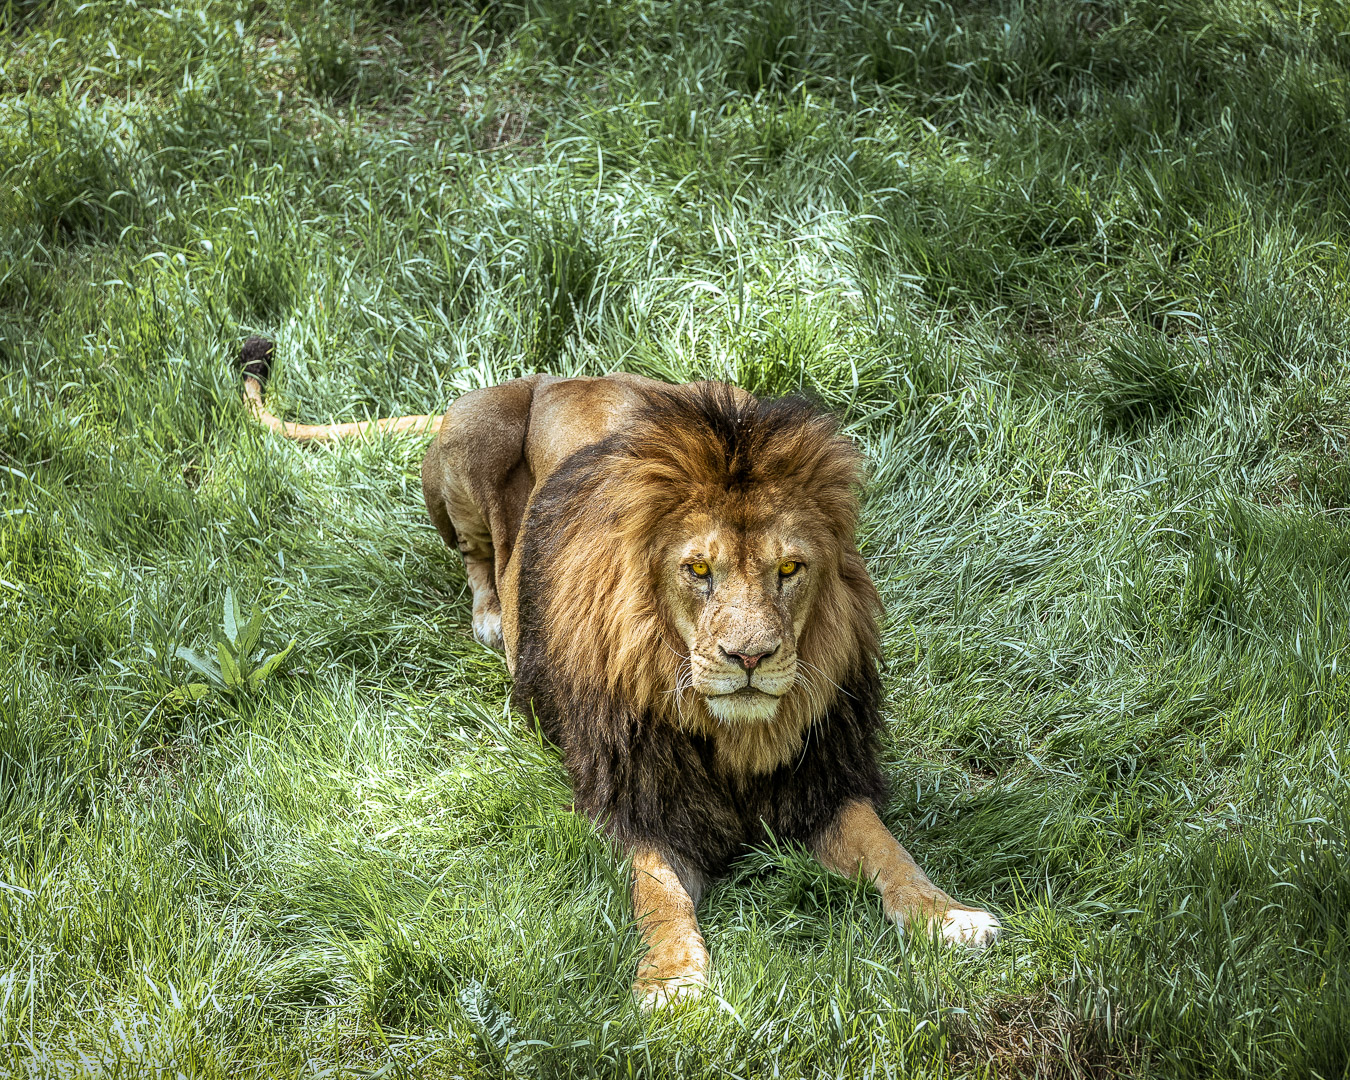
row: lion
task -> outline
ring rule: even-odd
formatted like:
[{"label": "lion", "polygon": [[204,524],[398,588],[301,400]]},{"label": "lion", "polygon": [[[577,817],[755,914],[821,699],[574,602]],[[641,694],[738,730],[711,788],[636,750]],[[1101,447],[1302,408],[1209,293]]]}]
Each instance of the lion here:
[{"label": "lion", "polygon": [[254,378],[250,403],[260,420],[295,438],[320,439],[356,434],[370,426],[436,431],[421,471],[427,509],[444,542],[461,553],[472,594],[472,630],[481,643],[503,652],[514,681],[513,702],[561,751],[579,812],[586,814],[631,862],[633,915],[646,948],[632,991],[648,1009],[696,997],[709,983],[710,960],[695,914],[702,891],[745,850],[770,838],[801,843],[828,869],[872,883],[890,920],[935,934],[946,942],[980,948],[993,943],[1001,927],[990,912],[957,902],[929,879],[880,819],[887,788],[877,760],[882,698],[878,636],[879,599],[856,544],[862,457],[829,414],[798,398],[765,399],[716,381],[673,385],[630,374],[569,378],[538,374],[461,395],[441,418],[418,417],[333,427],[290,427],[266,412]]}]

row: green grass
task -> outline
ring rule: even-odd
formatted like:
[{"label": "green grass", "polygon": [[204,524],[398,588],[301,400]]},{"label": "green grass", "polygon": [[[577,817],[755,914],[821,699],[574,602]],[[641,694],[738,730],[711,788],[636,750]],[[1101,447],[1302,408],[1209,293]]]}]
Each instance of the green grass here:
[{"label": "green grass", "polygon": [[[172,4],[17,2],[0,7],[0,909],[0,1073],[47,1076],[1344,1076],[1350,1064],[1350,372],[1350,15],[1335,0],[1127,0],[880,4],[859,0],[384,5],[368,0]],[[826,875],[795,848],[754,852],[705,901],[717,994],[678,1014],[641,1016],[628,995],[639,947],[612,852],[573,814],[559,758],[508,711],[504,665],[472,642],[464,573],[425,519],[416,437],[303,450],[254,428],[241,405],[233,356],[249,332],[277,339],[274,410],[310,422],[440,410],[457,393],[529,371],[731,378],[758,392],[807,391],[840,411],[872,464],[862,544],[886,604],[888,821],[943,888],[998,911],[1007,935],[989,954],[967,957],[901,938],[863,887]],[[265,611],[264,646],[296,649],[256,690],[196,692],[180,646],[213,656],[227,591]]]}]

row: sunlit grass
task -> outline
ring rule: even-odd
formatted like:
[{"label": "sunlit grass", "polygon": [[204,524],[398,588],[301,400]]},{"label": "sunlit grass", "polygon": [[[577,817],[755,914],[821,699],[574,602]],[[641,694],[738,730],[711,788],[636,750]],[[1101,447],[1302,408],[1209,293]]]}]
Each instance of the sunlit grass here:
[{"label": "sunlit grass", "polygon": [[[1350,1056],[1347,651],[1350,647],[1350,374],[1350,22],[1341,3],[766,3],[310,4],[9,4],[0,66],[0,1069],[22,1075],[479,1075],[864,1076],[965,1075],[1342,1076]],[[508,711],[505,667],[472,641],[463,571],[425,520],[418,439],[378,439],[317,450],[285,445],[248,422],[233,358],[249,332],[278,342],[270,402],[281,415],[315,422],[438,410],[458,393],[530,371],[730,378],[760,393],[808,392],[840,412],[871,466],[862,544],[886,605],[888,821],[944,888],[999,911],[1007,936],[988,955],[959,956],[898,936],[869,894],[789,848],[752,853],[704,902],[717,994],[676,1015],[641,1016],[628,995],[639,947],[613,852],[574,814],[558,756]],[[241,690],[207,689],[178,649],[215,658],[227,593],[261,607],[267,651],[297,640],[285,664]]]}]

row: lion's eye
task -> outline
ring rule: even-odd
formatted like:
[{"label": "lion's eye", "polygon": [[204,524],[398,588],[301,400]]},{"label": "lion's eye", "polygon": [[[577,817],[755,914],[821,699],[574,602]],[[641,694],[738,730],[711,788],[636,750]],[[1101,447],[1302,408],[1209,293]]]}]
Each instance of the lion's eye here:
[{"label": "lion's eye", "polygon": [[688,569],[695,576],[699,578],[707,578],[710,573],[710,568],[707,562],[700,560],[689,564]]},{"label": "lion's eye", "polygon": [[801,564],[795,561],[789,560],[785,560],[779,564],[779,572],[781,577],[789,577],[798,572]]}]

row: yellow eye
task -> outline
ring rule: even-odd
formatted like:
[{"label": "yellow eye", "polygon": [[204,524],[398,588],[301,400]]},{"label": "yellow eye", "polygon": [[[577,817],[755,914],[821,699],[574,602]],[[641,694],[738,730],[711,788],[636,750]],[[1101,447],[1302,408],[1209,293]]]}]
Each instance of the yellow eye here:
[{"label": "yellow eye", "polygon": [[800,565],[797,561],[785,560],[779,564],[779,572],[782,577],[788,577],[793,575],[799,570]]},{"label": "yellow eye", "polygon": [[709,576],[710,572],[710,567],[706,562],[701,560],[691,563],[688,567],[691,573],[700,578],[705,578]]}]

